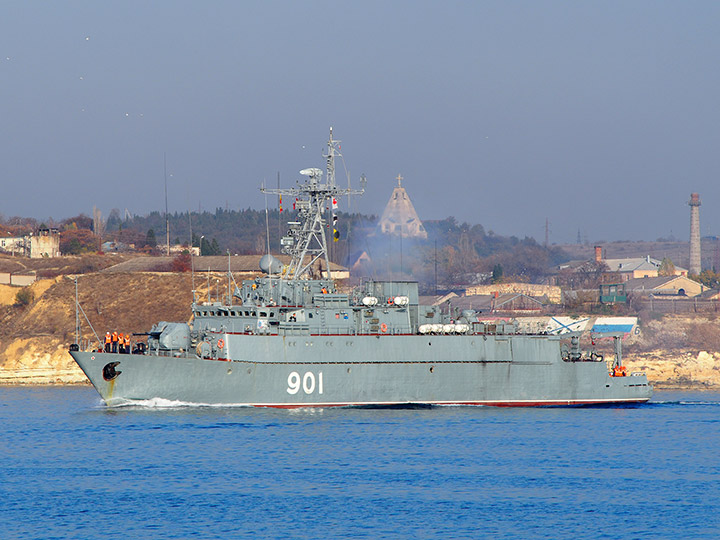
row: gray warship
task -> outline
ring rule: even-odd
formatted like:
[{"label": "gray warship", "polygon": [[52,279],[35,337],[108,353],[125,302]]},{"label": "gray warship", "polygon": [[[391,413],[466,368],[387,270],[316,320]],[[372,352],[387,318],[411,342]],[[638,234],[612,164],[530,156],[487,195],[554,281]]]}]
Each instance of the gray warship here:
[{"label": "gray warship", "polygon": [[628,373],[622,365],[621,334],[614,335],[615,357],[608,361],[593,351],[582,351],[578,333],[555,335],[519,331],[515,323],[482,321],[472,309],[457,313],[419,304],[418,284],[410,281],[367,281],[349,291],[339,291],[330,273],[327,238],[334,216],[325,217],[343,195],[362,194],[364,189],[339,188],[335,180],[335,158],[341,154],[331,128],[326,155],[326,174],[314,167],[300,171],[304,178],[295,188],[262,190],[295,199],[298,221],[289,222],[288,234],[281,239],[282,252],[291,257],[287,266],[268,253],[259,261],[264,276],[233,285],[222,300],[192,303],[192,322],[158,322],[147,334],[147,345],[141,342],[131,355],[103,351],[102,347],[84,350],[75,342],[69,352],[109,407],[157,399],[194,404],[241,405],[286,408],[352,406],[378,407],[452,405],[521,406],[559,406],[647,402],[653,392],[644,373]]}]

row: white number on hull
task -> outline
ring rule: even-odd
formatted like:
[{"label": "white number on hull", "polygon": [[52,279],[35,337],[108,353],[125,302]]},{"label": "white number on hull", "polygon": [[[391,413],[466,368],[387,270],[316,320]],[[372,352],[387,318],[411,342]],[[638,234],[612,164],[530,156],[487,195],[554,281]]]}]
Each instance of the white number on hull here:
[{"label": "white number on hull", "polygon": [[323,373],[319,372],[317,376],[317,382],[314,372],[306,372],[301,379],[301,378],[298,372],[291,372],[288,377],[287,382],[287,392],[292,395],[297,394],[302,386],[302,388],[305,394],[311,394],[315,392],[317,386],[318,394],[323,394]]}]

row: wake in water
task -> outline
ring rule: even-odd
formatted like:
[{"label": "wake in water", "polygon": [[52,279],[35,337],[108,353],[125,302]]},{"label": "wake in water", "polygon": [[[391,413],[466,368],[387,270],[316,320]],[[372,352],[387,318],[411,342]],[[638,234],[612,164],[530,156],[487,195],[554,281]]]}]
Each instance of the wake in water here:
[{"label": "wake in water", "polygon": [[[268,409],[265,407],[257,407],[252,405],[241,403],[208,403],[190,402],[175,400],[171,400],[157,397],[145,400],[135,400],[119,399],[107,405],[102,402],[97,403],[99,408],[114,410],[161,410],[166,411],[177,410],[198,409],[253,408]],[[318,414],[322,413],[325,409],[321,407],[300,407],[291,409],[281,409],[290,414],[296,414],[300,413],[305,414],[311,413]]]},{"label": "wake in water", "polygon": [[[205,408],[249,408],[254,406],[244,403],[206,403],[182,401],[157,397],[149,399],[141,400],[117,399],[106,405],[102,401],[98,402],[98,408],[113,409],[150,409],[163,410]],[[689,395],[676,396],[680,399],[673,399],[673,395],[663,396],[671,399],[654,399],[646,403],[624,403],[581,405],[554,407],[571,409],[576,408],[656,408],[686,406],[715,407],[720,405],[720,393],[709,393],[705,395],[699,393],[696,399],[687,399]],[[426,409],[456,407],[479,408],[475,405],[447,405],[411,403],[379,406],[375,405],[358,405],[339,408],[372,409]],[[297,412],[317,411],[324,409],[320,407],[301,407],[287,410]],[[497,407],[480,407],[493,410]]]},{"label": "wake in water", "polygon": [[238,403],[237,404],[217,403],[201,403],[172,400],[157,397],[144,400],[134,400],[120,399],[109,404],[105,407],[112,409],[132,409],[136,408],[141,409],[171,409],[194,408],[245,408],[250,407],[250,405]]},{"label": "wake in water", "polygon": [[714,400],[699,400],[695,401],[681,400],[667,400],[665,401],[651,401],[646,405],[653,407],[681,406],[720,406],[720,401]]}]

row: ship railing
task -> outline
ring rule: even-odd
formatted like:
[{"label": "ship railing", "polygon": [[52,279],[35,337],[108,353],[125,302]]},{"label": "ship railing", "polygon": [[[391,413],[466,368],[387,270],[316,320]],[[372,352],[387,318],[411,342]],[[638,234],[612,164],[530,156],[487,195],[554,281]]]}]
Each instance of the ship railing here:
[{"label": "ship railing", "polygon": [[281,322],[278,325],[278,334],[281,335],[291,336],[296,335],[306,335],[310,334],[310,328],[309,324],[305,323],[293,322],[289,323]]},{"label": "ship railing", "polygon": [[395,326],[393,327],[388,329],[388,333],[401,335],[405,335],[413,333],[415,333],[411,327],[409,326]]},{"label": "ship railing", "polygon": [[88,339],[82,338],[78,344],[79,350],[84,351],[97,351],[104,350],[101,345],[97,344],[97,341]]},{"label": "ship railing", "polygon": [[337,327],[323,328],[319,333],[322,335],[357,335],[357,331],[355,327],[347,326]]},{"label": "ship railing", "polygon": [[155,348],[157,349],[148,350],[147,353],[153,353],[157,356],[170,357],[177,357],[175,358],[188,357],[189,355],[188,350],[181,348],[173,348],[169,349],[161,348]]}]

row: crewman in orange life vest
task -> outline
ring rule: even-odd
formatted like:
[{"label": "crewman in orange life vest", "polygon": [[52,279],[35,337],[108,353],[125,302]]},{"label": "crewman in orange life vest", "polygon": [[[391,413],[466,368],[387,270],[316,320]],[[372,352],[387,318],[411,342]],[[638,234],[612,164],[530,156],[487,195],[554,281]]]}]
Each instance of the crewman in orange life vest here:
[{"label": "crewman in orange life vest", "polygon": [[112,352],[117,354],[118,350],[118,334],[116,330],[112,334]]},{"label": "crewman in orange life vest", "polygon": [[105,337],[104,348],[105,352],[110,352],[111,350],[111,342],[112,340],[111,335],[109,331],[107,331]]}]

